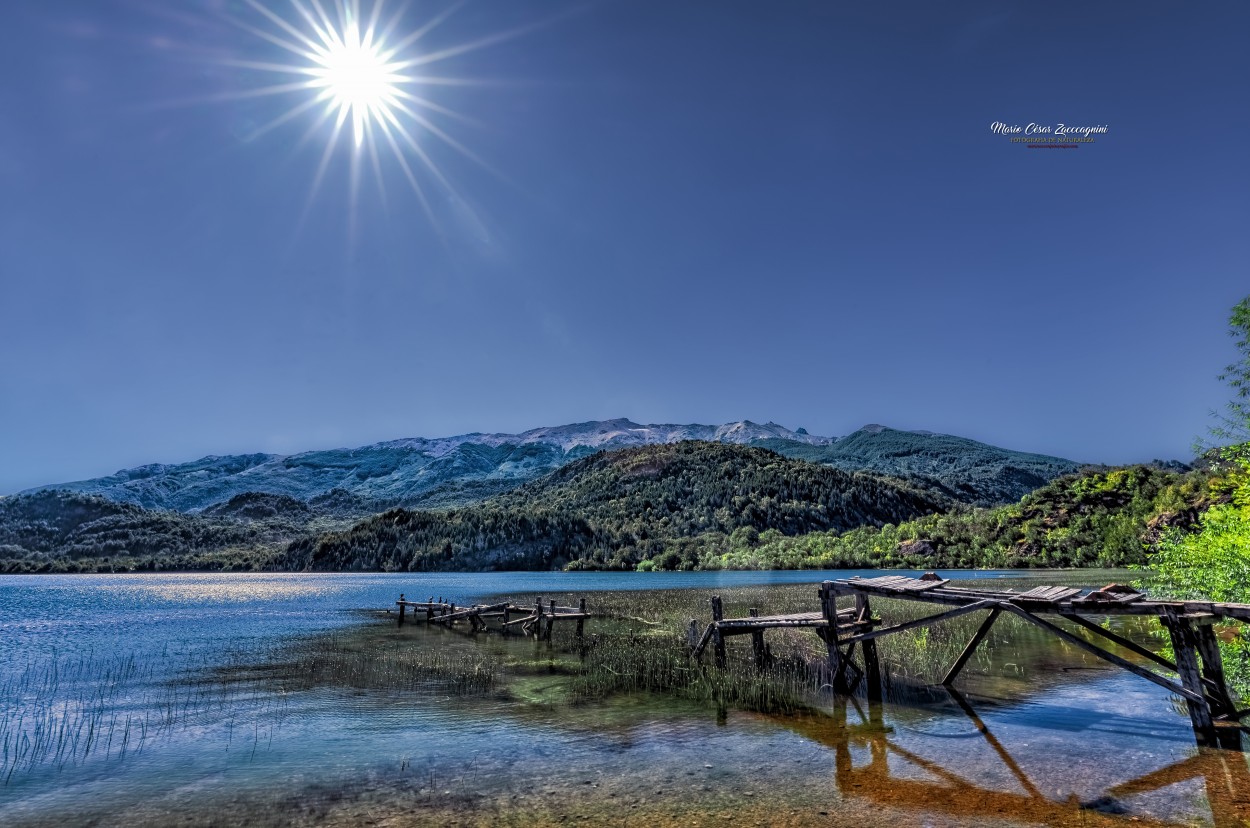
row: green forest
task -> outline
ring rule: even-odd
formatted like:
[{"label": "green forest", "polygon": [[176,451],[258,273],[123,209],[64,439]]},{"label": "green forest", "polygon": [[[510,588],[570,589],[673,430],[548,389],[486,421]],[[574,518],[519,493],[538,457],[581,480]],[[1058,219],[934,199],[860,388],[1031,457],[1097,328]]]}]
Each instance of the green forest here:
[{"label": "green forest", "polygon": [[[679,539],[709,534],[728,535],[740,530],[795,535],[819,531],[845,531],[865,524],[878,526],[952,508],[956,504],[949,498],[874,474],[849,473],[821,465],[786,458],[767,450],[727,444],[690,441],[599,453],[570,464],[541,479],[474,506],[437,512],[395,509],[362,522],[349,530],[295,541],[277,563],[283,568],[325,570],[442,570],[588,568],[633,570],[642,562],[666,555]],[[679,564],[691,569],[700,563],[692,558]]]}]

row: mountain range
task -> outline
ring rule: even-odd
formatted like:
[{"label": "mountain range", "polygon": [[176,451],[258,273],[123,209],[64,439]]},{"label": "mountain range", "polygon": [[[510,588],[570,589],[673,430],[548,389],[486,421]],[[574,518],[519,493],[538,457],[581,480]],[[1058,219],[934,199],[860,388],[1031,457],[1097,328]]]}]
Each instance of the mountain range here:
[{"label": "mountain range", "polygon": [[625,418],[535,429],[517,434],[468,434],[444,438],[404,438],[357,448],[312,451],[289,455],[263,453],[206,457],[189,463],[144,465],[94,479],[46,486],[23,493],[57,490],[89,494],[150,509],[196,513],[220,508],[244,494],[261,492],[300,500],[318,513],[347,517],[369,515],[395,506],[433,508],[463,505],[497,495],[602,450],[677,443],[689,440],[763,447],[789,458],[801,459],[847,471],[867,471],[895,477],[963,503],[986,505],[1011,502],[1058,476],[1076,471],[1082,464],[1061,458],[1013,451],[954,436],[868,425],[842,438],[816,436],[772,423],[734,422],[721,425],[637,424]]}]

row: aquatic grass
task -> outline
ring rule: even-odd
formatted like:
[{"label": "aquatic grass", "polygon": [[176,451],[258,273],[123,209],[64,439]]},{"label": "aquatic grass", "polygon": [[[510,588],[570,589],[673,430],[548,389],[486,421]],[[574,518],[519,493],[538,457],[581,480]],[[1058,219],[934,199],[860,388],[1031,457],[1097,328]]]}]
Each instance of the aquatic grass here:
[{"label": "aquatic grass", "polygon": [[351,632],[312,637],[275,651],[273,660],[252,663],[236,660],[234,664],[215,671],[217,681],[257,681],[276,685],[286,693],[324,688],[361,689],[403,692],[435,690],[456,695],[473,695],[493,690],[501,672],[502,661],[496,654],[486,651],[412,646],[410,641],[390,636],[378,642]]},{"label": "aquatic grass", "polygon": [[206,715],[238,710],[239,697],[227,687],[201,684],[186,678],[203,663],[178,656],[178,670],[171,667],[172,657],[167,650],[160,653],[131,653],[100,656],[55,657],[29,662],[6,672],[0,683],[0,780],[7,786],[18,773],[49,765],[59,770],[95,759],[123,759],[141,751],[155,738],[204,721]]},{"label": "aquatic grass", "polygon": [[[552,646],[582,655],[582,668],[570,684],[570,694],[577,700],[601,699],[616,693],[655,692],[763,712],[791,712],[822,703],[820,691],[827,681],[827,647],[811,630],[771,630],[764,635],[771,658],[764,668],[756,668],[749,635],[726,637],[727,665],[718,669],[705,652],[702,666],[688,658],[687,631],[692,619],[700,633],[710,620],[710,598],[720,595],[726,617],[745,617],[752,606],[769,615],[818,610],[819,606],[816,583],[713,589],[595,592],[590,597],[590,608],[596,616],[586,640],[579,642],[567,626],[556,624]],[[1089,666],[1093,658],[1014,616],[1003,614],[966,666],[960,682],[982,684],[994,694],[1028,692],[1031,682],[1055,680],[1055,669]],[[983,620],[979,613],[878,639],[886,698],[899,703],[927,698]],[[945,608],[921,602],[873,597],[873,614],[892,624],[940,613]],[[573,603],[578,595],[544,595],[560,604]],[[509,596],[520,605],[533,604],[533,594]],[[1017,585],[1014,580],[995,580],[997,589]],[[1070,631],[1088,639],[1093,635],[1074,627]],[[866,692],[862,682],[856,692]]]}]

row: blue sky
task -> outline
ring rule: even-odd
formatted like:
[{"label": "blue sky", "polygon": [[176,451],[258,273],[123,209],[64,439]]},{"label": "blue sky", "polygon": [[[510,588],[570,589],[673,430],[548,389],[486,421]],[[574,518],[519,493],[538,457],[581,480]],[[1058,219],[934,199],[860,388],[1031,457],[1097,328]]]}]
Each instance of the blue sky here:
[{"label": "blue sky", "polygon": [[[312,93],[240,97],[275,82],[275,75],[238,65],[294,58],[252,30],[277,31],[257,9],[240,0],[64,0],[7,7],[0,53],[0,492],[108,473],[126,466],[248,451],[292,452],[403,437],[498,431],[622,416],[645,422],[768,421],[838,436],[869,422],[959,434],[1010,447],[1110,463],[1183,456],[1226,395],[1215,377],[1234,354],[1224,326],[1229,307],[1250,291],[1250,178],[1247,161],[1250,10],[1244,3],[1054,3],[466,2],[402,54],[413,59],[485,40],[420,71],[463,82],[411,87],[462,118],[422,111],[481,164],[422,127],[411,132],[447,184],[404,149],[433,221],[384,144],[378,186],[368,156],[352,208],[350,140],[337,145],[315,198],[309,192],[333,127],[313,128],[318,106],[258,136],[255,132]],[[990,131],[991,122],[1108,126],[1094,143],[1072,150],[1032,150]],[[407,9],[395,32],[414,31],[449,7],[431,1]],[[265,6],[298,21],[287,0]]]}]

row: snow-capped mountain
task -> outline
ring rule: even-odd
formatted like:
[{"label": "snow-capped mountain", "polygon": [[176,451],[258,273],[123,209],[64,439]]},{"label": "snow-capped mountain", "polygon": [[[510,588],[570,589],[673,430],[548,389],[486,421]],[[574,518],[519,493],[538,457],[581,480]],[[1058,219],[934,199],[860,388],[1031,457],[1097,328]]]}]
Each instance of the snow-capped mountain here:
[{"label": "snow-capped mountain", "polygon": [[[960,438],[898,431],[874,425],[844,438],[820,437],[772,423],[736,422],[719,425],[637,424],[625,418],[533,429],[519,434],[468,434],[443,438],[407,438],[351,449],[313,451],[290,455],[259,454],[211,456],[183,464],[153,464],[120,471],[107,477],[43,487],[89,493],[150,508],[195,512],[249,491],[285,495],[333,510],[364,513],[395,504],[432,506],[449,505],[481,499],[547,473],[576,459],[601,450],[696,440],[764,446],[784,454],[849,469],[933,477],[945,485],[963,485],[970,470],[972,479],[991,477],[1022,481],[1010,484],[1025,491],[1058,474],[1074,470],[1078,464],[1056,458],[1017,454]],[[940,448],[940,465],[934,465],[935,449]]]}]

